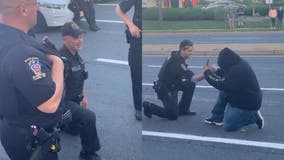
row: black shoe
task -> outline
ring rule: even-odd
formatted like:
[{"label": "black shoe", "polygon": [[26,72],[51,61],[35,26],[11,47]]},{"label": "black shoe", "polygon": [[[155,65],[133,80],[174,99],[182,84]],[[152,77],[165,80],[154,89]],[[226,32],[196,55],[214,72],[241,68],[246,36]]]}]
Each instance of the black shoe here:
[{"label": "black shoe", "polygon": [[89,27],[89,28],[91,31],[95,31],[95,32],[100,30],[102,29],[97,26],[93,27]]},{"label": "black shoe", "polygon": [[184,112],[182,112],[178,115],[185,116],[191,116],[196,115],[196,112],[188,111]]},{"label": "black shoe", "polygon": [[146,101],[144,101],[143,104],[144,111],[144,115],[149,118],[152,118],[151,105],[151,103]]},{"label": "black shoe", "polygon": [[142,119],[142,112],[138,110],[135,110],[135,116],[136,120],[141,121]]},{"label": "black shoe", "polygon": [[262,129],[264,126],[264,120],[260,112],[260,111],[257,112],[258,120],[257,119],[256,123],[259,129]]},{"label": "black shoe", "polygon": [[208,118],[204,120],[205,123],[211,125],[222,126],[223,125],[223,121],[221,120],[217,120],[212,118]]},{"label": "black shoe", "polygon": [[96,153],[90,153],[92,154],[88,153],[85,153],[81,152],[79,157],[80,159],[81,160],[104,160]]}]

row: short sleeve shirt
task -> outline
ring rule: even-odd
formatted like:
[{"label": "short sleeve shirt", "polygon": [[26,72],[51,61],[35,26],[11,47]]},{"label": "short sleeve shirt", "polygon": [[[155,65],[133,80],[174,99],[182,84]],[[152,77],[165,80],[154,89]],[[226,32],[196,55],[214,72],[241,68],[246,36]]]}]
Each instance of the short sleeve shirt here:
[{"label": "short sleeve shirt", "polygon": [[122,0],[119,4],[120,9],[125,13],[128,12],[134,5],[134,10],[133,23],[139,27],[141,30],[142,28],[142,0]]},{"label": "short sleeve shirt", "polygon": [[180,54],[176,51],[175,51],[171,53],[167,60],[166,59],[161,69],[160,70],[158,77],[159,77],[159,80],[164,81],[168,84],[170,85],[173,84],[177,84],[185,80],[187,80],[191,81],[192,77],[193,77],[194,73],[187,68],[187,64],[185,63],[185,59],[179,55]]},{"label": "short sleeve shirt", "polygon": [[37,125],[42,126],[51,122],[53,118],[51,118],[54,114],[47,114],[40,112],[36,107],[49,99],[55,93],[55,84],[52,80],[51,75],[51,63],[44,54],[40,50],[36,49],[37,42],[32,38],[23,32],[5,25],[0,24],[0,37],[8,37],[4,40],[0,39],[0,87],[1,85],[0,95],[1,107],[2,105],[6,108],[11,108],[15,115],[10,111],[0,108],[1,110],[12,114],[12,117],[18,114],[17,120],[29,124],[31,123]]}]

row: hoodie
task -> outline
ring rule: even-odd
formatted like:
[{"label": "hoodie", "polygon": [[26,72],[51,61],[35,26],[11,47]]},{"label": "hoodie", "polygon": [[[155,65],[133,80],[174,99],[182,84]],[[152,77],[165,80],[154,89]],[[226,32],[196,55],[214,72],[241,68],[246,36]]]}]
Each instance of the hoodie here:
[{"label": "hoodie", "polygon": [[219,53],[218,60],[218,64],[221,70],[225,73],[221,76],[209,70],[204,71],[205,78],[210,85],[219,90],[224,92],[227,96],[227,100],[232,107],[234,107],[246,110],[258,110],[261,106],[262,99],[262,95],[258,81],[256,76],[253,70],[249,64],[233,51],[229,48],[225,48]]}]

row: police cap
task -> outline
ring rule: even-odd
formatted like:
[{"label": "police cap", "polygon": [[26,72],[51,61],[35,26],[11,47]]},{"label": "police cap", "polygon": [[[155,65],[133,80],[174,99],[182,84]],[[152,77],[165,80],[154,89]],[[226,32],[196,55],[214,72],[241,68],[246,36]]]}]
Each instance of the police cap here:
[{"label": "police cap", "polygon": [[69,35],[67,36],[77,37],[83,33],[85,33],[85,31],[81,30],[79,26],[76,23],[72,22],[68,22],[64,24],[61,29],[62,31],[62,36],[66,36]]}]

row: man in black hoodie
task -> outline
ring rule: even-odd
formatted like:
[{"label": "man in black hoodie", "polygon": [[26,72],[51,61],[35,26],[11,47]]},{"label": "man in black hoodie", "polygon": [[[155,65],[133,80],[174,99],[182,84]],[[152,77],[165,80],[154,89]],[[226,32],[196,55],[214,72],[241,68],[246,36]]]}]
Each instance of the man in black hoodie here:
[{"label": "man in black hoodie", "polygon": [[[254,72],[250,65],[232,50],[228,48],[224,48],[219,54],[218,59],[218,64],[221,69],[215,70],[213,64],[208,63],[204,67],[204,74],[205,78],[209,84],[220,91],[218,99],[212,111],[212,118],[205,119],[205,123],[210,124],[219,125],[223,125],[225,131],[235,131],[246,125],[252,124],[256,123],[259,129],[262,129],[264,125],[264,121],[261,115],[259,110],[261,106],[262,98],[262,93],[258,81]],[[225,111],[226,105],[227,109]]]},{"label": "man in black hoodie", "polygon": [[[171,52],[170,56],[164,63],[160,71],[158,76],[159,80],[154,83],[154,88],[157,93],[159,99],[163,102],[164,108],[155,104],[145,101],[143,103],[144,110],[144,114],[149,118],[151,118],[152,114],[156,115],[163,118],[167,118],[170,120],[176,120],[178,117],[178,115],[195,115],[195,112],[191,112],[189,109],[195,88],[195,83],[205,78],[204,77],[203,74],[195,74],[187,68],[187,64],[184,62],[193,54],[193,43],[188,40],[183,40],[180,44],[179,51],[175,51]],[[178,90],[183,92],[181,99],[178,104]]]}]

